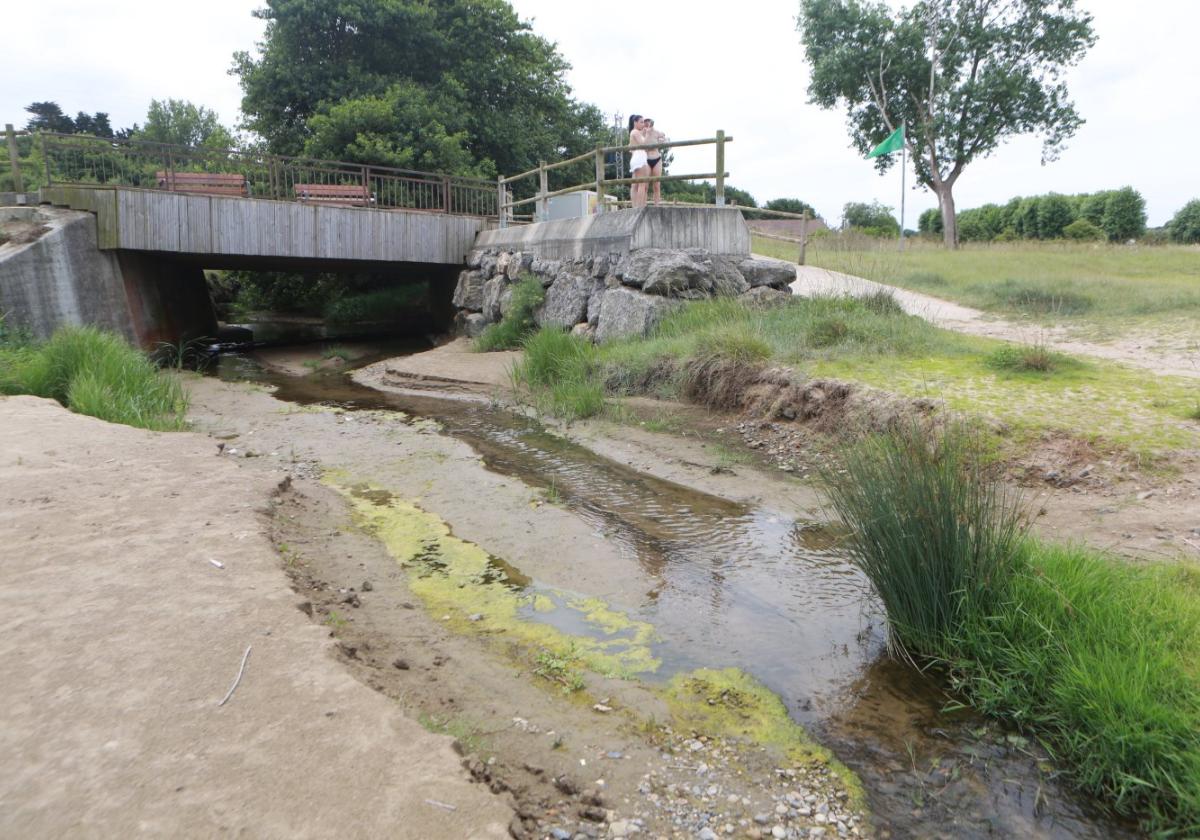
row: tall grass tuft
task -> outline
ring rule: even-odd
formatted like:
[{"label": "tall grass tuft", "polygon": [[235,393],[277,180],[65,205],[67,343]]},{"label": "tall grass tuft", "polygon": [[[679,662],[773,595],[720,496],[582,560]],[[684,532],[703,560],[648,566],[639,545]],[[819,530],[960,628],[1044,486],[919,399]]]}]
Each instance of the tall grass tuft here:
[{"label": "tall grass tuft", "polygon": [[552,327],[545,327],[527,337],[523,344],[524,356],[512,369],[512,378],[515,385],[528,391],[543,410],[569,421],[596,415],[605,408],[605,392],[596,347],[590,342]]},{"label": "tall grass tuft", "polygon": [[527,336],[533,333],[537,327],[534,314],[544,301],[545,291],[539,279],[532,275],[526,274],[512,288],[512,297],[507,311],[500,322],[488,326],[476,341],[475,349],[483,352],[519,348]]},{"label": "tall grass tuft", "polygon": [[886,608],[894,649],[912,657],[940,652],[943,639],[960,625],[966,614],[991,609],[1016,565],[1027,522],[1018,496],[984,474],[977,437],[965,426],[954,422],[932,433],[913,422],[901,424],[888,433],[865,437],[842,451],[839,465],[827,467],[820,474],[823,489],[834,511],[853,530],[848,550],[870,580]]},{"label": "tall grass tuft", "polygon": [[177,430],[184,427],[187,404],[186,394],[178,380],[161,372],[150,360],[118,336],[89,327],[60,328],[45,344],[18,348],[0,348],[0,394],[28,394],[54,399],[74,411],[109,421],[155,430]]}]

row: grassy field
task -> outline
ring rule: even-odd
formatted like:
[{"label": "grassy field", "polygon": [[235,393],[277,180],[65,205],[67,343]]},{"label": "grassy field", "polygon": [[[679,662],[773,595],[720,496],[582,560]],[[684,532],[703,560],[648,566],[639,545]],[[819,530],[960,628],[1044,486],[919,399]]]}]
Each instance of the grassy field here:
[{"label": "grassy field", "polygon": [[[544,411],[569,418],[594,414],[603,407],[603,384],[609,394],[636,393],[665,359],[677,365],[708,353],[740,361],[789,365],[803,375],[857,381],[903,395],[936,399],[951,409],[994,417],[1010,428],[1014,445],[1047,429],[1058,429],[1091,441],[1115,445],[1149,458],[1172,450],[1200,448],[1200,384],[1184,378],[1151,377],[1123,366],[1044,353],[1041,349],[963,335],[936,328],[920,318],[904,314],[889,297],[797,299],[778,309],[753,310],[726,299],[690,304],[666,319],[651,338],[611,342],[597,348],[550,329],[527,338],[525,362],[517,369],[517,383],[525,385]],[[683,383],[667,382],[663,396],[680,397]],[[1023,363],[1027,356],[1046,365]]]},{"label": "grassy field", "polygon": [[[1026,318],[1042,323],[1066,323],[1099,336],[1138,327],[1168,326],[1172,332],[1188,331],[1200,341],[1200,248],[1192,246],[1160,246],[1152,247],[1028,242],[965,246],[952,252],[934,244],[911,240],[901,254],[894,244],[861,238],[850,240],[831,237],[811,242],[806,255],[809,264],[930,294],[1010,318]],[[755,236],[754,252],[795,261],[797,245]]]}]

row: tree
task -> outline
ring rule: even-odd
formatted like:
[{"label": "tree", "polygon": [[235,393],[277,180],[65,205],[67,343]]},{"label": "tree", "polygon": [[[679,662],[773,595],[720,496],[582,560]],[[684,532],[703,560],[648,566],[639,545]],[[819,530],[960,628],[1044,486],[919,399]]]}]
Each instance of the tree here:
[{"label": "tree", "polygon": [[[1043,163],[1053,159],[1083,122],[1070,99],[1061,71],[1079,61],[1095,41],[1090,14],[1077,10],[1075,0],[921,0],[897,12],[878,0],[801,0],[798,24],[811,70],[810,101],[828,109],[845,105],[853,144],[864,155],[900,125],[907,126],[906,141],[920,183],[936,193],[942,213],[944,242],[954,248],[958,240],[953,187],[970,162],[985,157],[1011,136],[1032,133],[1043,135]],[[875,158],[881,173],[894,164],[891,155]]]},{"label": "tree", "polygon": [[799,199],[791,198],[777,198],[767,201],[763,208],[767,209],[791,213],[802,214],[807,211],[811,218],[819,218],[819,215],[814,207],[810,204]]},{"label": "tree", "polygon": [[217,114],[202,106],[197,106],[186,100],[168,99],[163,101],[151,100],[144,127],[136,132],[136,139],[154,142],[193,147],[205,147],[211,149],[230,149],[236,142],[230,131],[220,124]]},{"label": "tree", "polygon": [[1144,234],[1146,229],[1146,215],[1144,198],[1130,186],[1109,192],[1100,226],[1104,229],[1111,241],[1121,241],[1135,238]]},{"label": "tree", "polygon": [[870,203],[852,202],[845,205],[843,211],[843,227],[848,228],[857,228],[874,233],[895,235],[899,234],[900,226],[897,220],[892,214],[892,208],[876,202]]},{"label": "tree", "polygon": [[918,221],[918,229],[919,233],[927,235],[940,235],[943,231],[941,213],[937,208],[930,208],[920,214]]},{"label": "tree", "polygon": [[1200,243],[1200,198],[1189,202],[1177,212],[1167,225],[1168,236],[1172,242],[1188,244]]},{"label": "tree", "polygon": [[1069,198],[1060,194],[1052,193],[1040,198],[1036,209],[1037,239],[1057,239],[1062,238],[1064,229],[1076,219],[1075,211]]},{"label": "tree", "polygon": [[90,115],[80,110],[74,120],[75,132],[92,135],[97,137],[114,138],[114,132],[111,126],[108,113],[100,112]]},{"label": "tree", "polygon": [[61,108],[56,102],[51,101],[33,102],[24,109],[32,115],[25,126],[28,131],[43,131],[61,133],[74,133],[75,125],[72,119],[64,114]]},{"label": "tree", "polygon": [[[293,154],[319,147],[334,156],[363,155],[372,146],[386,157],[407,148],[415,159],[444,160],[446,138],[456,138],[471,156],[464,171],[514,173],[535,167],[540,159],[550,161],[583,152],[605,139],[605,123],[597,108],[574,101],[564,76],[569,67],[552,43],[533,33],[504,0],[270,0],[255,14],[268,22],[260,54],[237,53],[232,71],[242,82],[245,126],[265,138],[271,151]],[[398,122],[386,133],[379,122],[381,102],[388,102]],[[412,121],[421,116],[436,116],[445,132],[429,131]],[[353,129],[358,117],[370,142],[357,141]],[[347,141],[342,149],[329,143],[334,135]],[[442,108],[449,102],[459,113],[450,116]],[[330,120],[340,127],[333,133]]]}]

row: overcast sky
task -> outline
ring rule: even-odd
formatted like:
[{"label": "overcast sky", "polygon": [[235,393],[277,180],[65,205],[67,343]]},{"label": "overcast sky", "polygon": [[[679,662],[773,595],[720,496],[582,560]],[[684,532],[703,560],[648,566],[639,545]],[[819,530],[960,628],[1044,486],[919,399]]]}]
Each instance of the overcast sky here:
[{"label": "overcast sky", "polygon": [[[649,113],[674,140],[710,136],[718,127],[736,138],[726,156],[732,184],[750,191],[760,202],[784,196],[806,199],[833,222],[846,202],[876,200],[899,207],[899,171],[881,177],[850,148],[842,112],[825,112],[806,103],[808,74],[794,22],[798,0],[748,0],[707,4],[690,0],[579,2],[575,0],[512,0],[519,14],[558,46],[573,68],[568,77],[578,98],[595,103],[608,114]],[[1200,59],[1195,42],[1200,29],[1200,0],[1079,0],[1094,16],[1099,42],[1069,76],[1072,93],[1086,123],[1058,162],[1041,167],[1039,142],[1021,138],[967,169],[955,190],[959,209],[1047,191],[1081,192],[1132,184],[1146,196],[1150,224],[1162,224],[1189,199],[1200,197]],[[26,103],[54,99],[69,113],[108,111],[116,127],[143,120],[150,98],[181,97],[214,109],[228,125],[239,119],[240,89],[228,72],[234,50],[253,48],[263,24],[249,15],[259,0],[209,0],[202,4],[177,0],[50,0],[28,2],[5,1],[6,44],[0,54],[0,121],[24,126]],[[676,171],[711,171],[711,152],[679,150]],[[914,227],[917,213],[936,204],[929,193],[909,190],[906,226]]]}]

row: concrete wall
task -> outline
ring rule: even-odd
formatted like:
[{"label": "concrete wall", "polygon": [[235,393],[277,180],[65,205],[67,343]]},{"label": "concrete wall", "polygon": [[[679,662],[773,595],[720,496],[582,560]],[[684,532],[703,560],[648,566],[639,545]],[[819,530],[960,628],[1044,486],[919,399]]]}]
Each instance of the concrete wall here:
[{"label": "concrete wall", "polygon": [[628,209],[580,218],[537,223],[483,231],[476,240],[476,248],[532,253],[545,259],[569,259],[602,254],[622,254],[646,248],[677,250],[700,248],[717,255],[746,256],[750,255],[750,234],[740,212],[733,208],[652,207]]},{"label": "concrete wall", "polygon": [[105,251],[98,249],[96,218],[91,213],[43,209],[40,215],[50,230],[30,244],[0,246],[0,309],[10,323],[25,326],[38,338],[47,338],[61,325],[92,325],[123,335],[128,341],[151,350],[161,341],[173,342],[215,333],[217,324],[200,269],[156,256]]},{"label": "concrete wall", "polygon": [[41,189],[41,201],[96,213],[100,247],[196,255],[225,255],[295,259],[461,264],[484,223],[478,218],[424,212],[321,206],[301,203],[175,193],[125,188],[52,187]]}]

